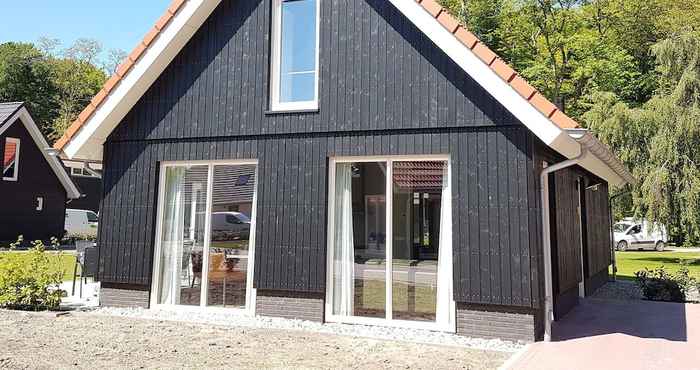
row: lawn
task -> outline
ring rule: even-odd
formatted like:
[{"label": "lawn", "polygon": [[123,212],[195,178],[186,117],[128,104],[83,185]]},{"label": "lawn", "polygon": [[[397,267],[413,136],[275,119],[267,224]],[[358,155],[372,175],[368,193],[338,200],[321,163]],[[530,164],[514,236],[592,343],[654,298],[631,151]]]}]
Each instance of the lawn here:
[{"label": "lawn", "polygon": [[[55,252],[45,252],[51,254],[51,258],[55,260],[58,265],[58,267],[63,273],[63,280],[65,281],[72,280],[73,276],[74,267],[76,258],[74,255],[63,252],[53,253]],[[0,252],[0,259],[11,254],[14,257],[24,258],[29,256],[28,252],[22,251],[14,251],[12,252]]]},{"label": "lawn", "polygon": [[616,256],[618,269],[618,277],[625,279],[635,279],[635,272],[647,268],[652,269],[663,266],[669,271],[677,271],[681,266],[680,261],[685,262],[690,271],[690,275],[700,280],[700,253],[690,252],[671,252],[673,251],[661,252],[630,251],[626,252],[616,252]]}]

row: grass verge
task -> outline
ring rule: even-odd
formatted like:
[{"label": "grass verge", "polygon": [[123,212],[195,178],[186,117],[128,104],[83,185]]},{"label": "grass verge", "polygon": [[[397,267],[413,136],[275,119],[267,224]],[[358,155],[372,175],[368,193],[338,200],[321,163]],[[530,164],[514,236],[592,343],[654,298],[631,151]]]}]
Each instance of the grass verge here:
[{"label": "grass verge", "polygon": [[688,267],[691,276],[700,279],[700,253],[690,252],[657,252],[635,251],[628,251],[626,252],[616,252],[616,256],[618,269],[618,277],[624,279],[635,279],[635,272],[642,270],[646,267],[651,270],[663,266],[670,272],[675,272],[682,267],[681,261]]}]

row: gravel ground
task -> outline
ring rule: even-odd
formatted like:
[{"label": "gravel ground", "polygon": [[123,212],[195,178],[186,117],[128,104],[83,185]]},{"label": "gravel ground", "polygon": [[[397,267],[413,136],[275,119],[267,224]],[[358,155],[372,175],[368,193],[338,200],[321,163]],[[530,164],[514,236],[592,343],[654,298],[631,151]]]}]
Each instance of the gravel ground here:
[{"label": "gravel ground", "polygon": [[26,313],[0,310],[0,324],[3,342],[0,348],[0,368],[22,369],[89,368],[297,368],[360,368],[364,369],[403,368],[446,368],[491,369],[498,367],[512,355],[508,352],[468,348],[462,346],[443,346],[305,331],[210,324],[130,317],[124,311],[121,316],[113,316],[118,312],[99,310],[95,313],[77,312],[58,317],[43,313]]}]

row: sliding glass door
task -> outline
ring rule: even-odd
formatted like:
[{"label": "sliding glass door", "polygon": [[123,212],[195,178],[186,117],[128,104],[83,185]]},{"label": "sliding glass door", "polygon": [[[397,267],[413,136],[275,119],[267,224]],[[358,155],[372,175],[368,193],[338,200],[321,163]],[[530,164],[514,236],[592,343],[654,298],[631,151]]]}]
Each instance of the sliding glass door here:
[{"label": "sliding glass door", "polygon": [[451,196],[449,182],[449,166],[447,158],[389,158],[358,158],[336,159],[331,162],[331,178],[329,224],[329,283],[327,319],[335,321],[413,326],[452,331],[454,326],[454,306],[452,294]]},{"label": "sliding glass door", "polygon": [[212,306],[252,310],[252,271],[256,178],[256,163],[232,163],[170,163],[162,165],[160,182],[158,228],[152,300],[153,305]]}]

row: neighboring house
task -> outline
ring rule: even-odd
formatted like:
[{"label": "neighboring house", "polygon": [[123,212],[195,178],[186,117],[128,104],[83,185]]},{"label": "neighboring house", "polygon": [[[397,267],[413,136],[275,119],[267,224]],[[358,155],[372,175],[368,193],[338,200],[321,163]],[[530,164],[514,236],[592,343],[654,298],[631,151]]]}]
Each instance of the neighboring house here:
[{"label": "neighboring house", "polygon": [[72,201],[70,204],[70,209],[90,210],[96,213],[99,213],[99,207],[102,194],[102,167],[101,163],[78,161],[74,161],[64,160],[63,163],[70,175],[72,180],[80,190],[82,194],[81,198]]},{"label": "neighboring house", "polygon": [[3,245],[16,240],[19,235],[23,235],[26,241],[39,240],[47,241],[52,237],[63,237],[66,202],[80,197],[80,192],[73,183],[57,157],[49,155],[46,150],[51,148],[42,135],[23,103],[0,103],[0,150],[2,150],[2,176],[0,180],[0,240]]},{"label": "neighboring house", "polygon": [[[607,147],[554,106],[432,0],[178,0],[167,11],[56,145],[66,156],[103,161],[105,168],[99,239],[101,304],[157,307],[175,305],[214,306],[238,309],[241,313],[325,321],[425,328],[481,337],[534,340],[550,333],[551,311],[557,318],[606,281],[610,262],[609,185],[620,186],[635,180]],[[212,214],[238,209],[245,217],[230,217],[232,225],[252,220],[249,239],[239,232],[211,234]]]}]

